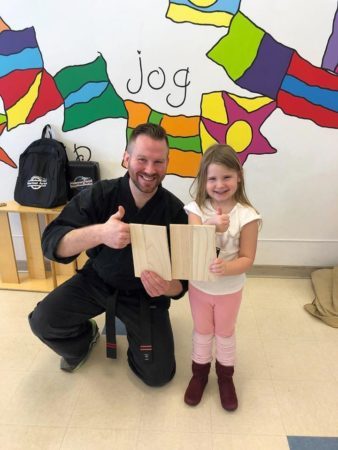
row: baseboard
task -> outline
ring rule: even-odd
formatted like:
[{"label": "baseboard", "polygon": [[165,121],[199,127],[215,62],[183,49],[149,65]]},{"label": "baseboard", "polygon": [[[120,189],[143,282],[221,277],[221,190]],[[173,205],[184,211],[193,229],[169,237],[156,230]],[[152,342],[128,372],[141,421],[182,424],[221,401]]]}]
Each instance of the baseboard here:
[{"label": "baseboard", "polygon": [[324,267],[302,266],[294,266],[272,265],[255,265],[248,271],[247,275],[248,277],[263,278],[290,278],[311,279],[311,272]]},{"label": "baseboard", "polygon": [[[311,273],[315,270],[326,267],[303,266],[294,266],[272,265],[255,265],[248,271],[247,275],[248,277],[265,278],[298,278],[311,279]],[[23,260],[19,260],[17,263],[18,271],[24,272],[27,271],[27,263]],[[46,270],[50,270],[50,265],[48,261],[46,261]]]}]

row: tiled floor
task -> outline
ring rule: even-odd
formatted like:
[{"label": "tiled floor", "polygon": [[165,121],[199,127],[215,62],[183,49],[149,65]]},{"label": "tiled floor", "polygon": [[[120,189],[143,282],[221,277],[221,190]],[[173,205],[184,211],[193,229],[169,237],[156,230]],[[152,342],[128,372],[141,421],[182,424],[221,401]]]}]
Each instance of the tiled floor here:
[{"label": "tiled floor", "polygon": [[[57,449],[161,450],[170,449],[259,450],[338,449],[338,329],[331,328],[304,311],[303,305],[312,301],[313,295],[309,280],[248,278],[237,329],[238,359],[235,378],[240,405],[235,413],[227,413],[220,407],[215,376],[212,372],[203,400],[196,408],[187,407],[183,401],[184,390],[190,377],[191,321],[187,299],[174,302],[171,311],[177,353],[177,374],[170,384],[162,388],[150,388],[142,384],[129,370],[126,361],[126,337],[118,336],[119,351],[118,361],[105,359],[104,336],[99,342],[88,361],[77,373],[68,374],[58,370],[59,358],[33,336],[28,326],[26,316],[43,294],[7,291],[0,291],[0,448],[4,450]],[[102,329],[105,317],[99,316],[98,322]]]}]

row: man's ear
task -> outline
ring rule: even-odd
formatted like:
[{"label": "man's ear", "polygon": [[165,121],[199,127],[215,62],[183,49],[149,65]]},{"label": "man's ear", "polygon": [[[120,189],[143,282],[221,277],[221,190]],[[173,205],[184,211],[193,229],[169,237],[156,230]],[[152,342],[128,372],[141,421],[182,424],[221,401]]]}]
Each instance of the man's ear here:
[{"label": "man's ear", "polygon": [[123,157],[123,164],[122,162],[123,167],[124,167],[128,168],[128,164],[130,157],[129,153],[126,151],[125,150]]}]

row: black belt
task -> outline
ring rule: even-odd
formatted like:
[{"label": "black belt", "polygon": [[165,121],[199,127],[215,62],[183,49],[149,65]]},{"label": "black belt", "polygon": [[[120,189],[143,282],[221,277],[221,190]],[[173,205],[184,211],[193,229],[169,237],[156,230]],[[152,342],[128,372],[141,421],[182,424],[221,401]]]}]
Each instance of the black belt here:
[{"label": "black belt", "polygon": [[[139,297],[140,305],[140,315],[141,337],[141,342],[139,349],[143,356],[144,361],[148,362],[152,362],[152,349],[151,326],[151,309],[156,307],[151,305],[148,297],[143,292],[135,292],[135,295]],[[116,359],[117,352],[115,320],[116,314],[116,306],[120,292],[117,289],[112,296],[107,299],[106,320],[106,353],[108,358]]]},{"label": "black belt", "polygon": [[115,319],[116,305],[118,294],[118,290],[116,290],[112,296],[107,299],[106,320],[106,353],[108,358],[116,359],[117,349],[116,338]]}]

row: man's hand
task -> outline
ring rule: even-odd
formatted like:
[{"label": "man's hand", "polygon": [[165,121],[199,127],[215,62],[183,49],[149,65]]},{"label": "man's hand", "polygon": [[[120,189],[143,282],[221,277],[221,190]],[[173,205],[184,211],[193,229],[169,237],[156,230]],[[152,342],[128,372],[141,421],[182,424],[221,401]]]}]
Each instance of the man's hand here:
[{"label": "man's hand", "polygon": [[74,229],[67,233],[63,237],[59,242],[56,252],[57,257],[64,258],[80,254],[81,252],[97,246],[103,244],[116,249],[121,249],[127,246],[130,242],[130,233],[129,224],[122,222],[125,211],[123,207],[119,205],[118,211],[109,218],[105,223],[92,225]]},{"label": "man's hand", "polygon": [[179,280],[173,280],[169,281],[165,280],[160,276],[156,273],[151,271],[143,271],[141,274],[141,280],[144,287],[146,291],[150,297],[155,297],[163,295],[170,297],[174,297],[179,295],[183,290],[183,286]]},{"label": "man's hand", "polygon": [[122,218],[124,217],[125,211],[123,207],[119,205],[118,211],[114,214],[104,223],[101,231],[102,235],[102,243],[112,248],[117,249],[121,249],[127,246],[131,242],[130,233],[130,229],[129,224],[122,222]]},{"label": "man's hand", "polygon": [[144,287],[146,291],[150,297],[155,297],[163,295],[166,295],[170,287],[170,282],[164,279],[154,272],[150,271],[143,271],[141,274],[141,280]]}]

